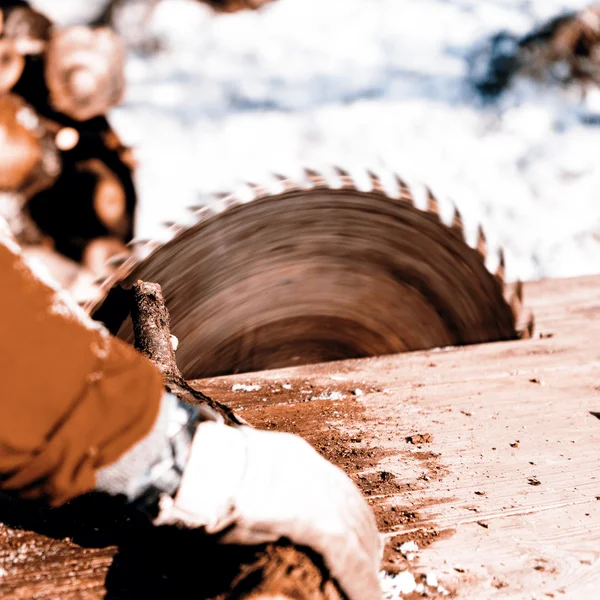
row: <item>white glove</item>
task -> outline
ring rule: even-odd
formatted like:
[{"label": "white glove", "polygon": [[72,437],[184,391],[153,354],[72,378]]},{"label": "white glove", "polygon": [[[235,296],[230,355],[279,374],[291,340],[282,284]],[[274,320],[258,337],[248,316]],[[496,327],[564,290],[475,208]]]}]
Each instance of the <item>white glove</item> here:
[{"label": "white glove", "polygon": [[354,484],[341,470],[324,459],[307,443],[299,437],[289,434],[255,430],[248,427],[234,428],[213,422],[204,422],[198,426],[178,492],[174,499],[166,495],[162,497],[156,525],[175,524],[191,527],[203,527],[209,533],[218,533],[233,525],[222,538],[223,543],[251,545],[273,542],[285,537],[297,545],[309,547],[321,555],[332,575],[350,600],[381,600],[378,577],[382,548],[373,513]]}]

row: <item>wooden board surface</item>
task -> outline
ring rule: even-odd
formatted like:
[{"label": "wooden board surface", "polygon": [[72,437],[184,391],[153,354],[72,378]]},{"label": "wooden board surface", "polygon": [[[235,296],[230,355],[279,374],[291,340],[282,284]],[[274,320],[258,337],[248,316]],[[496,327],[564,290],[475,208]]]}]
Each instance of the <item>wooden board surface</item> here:
[{"label": "wooden board surface", "polygon": [[[446,590],[458,598],[600,598],[600,419],[591,413],[600,412],[600,277],[527,284],[525,298],[536,314],[537,330],[544,337],[526,341],[440,350],[298,368],[197,382],[201,390],[229,404],[251,423],[261,427],[300,433],[321,452],[348,471],[372,503],[387,544],[384,566],[390,572],[407,569],[419,580],[435,574],[442,587],[425,586],[432,597],[443,597]],[[106,574],[116,553],[109,535],[102,545],[92,536],[84,550],[50,527],[49,537],[0,526],[0,588],[3,598],[95,598],[102,597]],[[398,549],[400,544],[414,539],[419,549],[409,561]],[[253,391],[232,391],[235,384],[261,387]],[[143,596],[108,594],[112,598]],[[403,580],[388,578],[387,586]]]}]

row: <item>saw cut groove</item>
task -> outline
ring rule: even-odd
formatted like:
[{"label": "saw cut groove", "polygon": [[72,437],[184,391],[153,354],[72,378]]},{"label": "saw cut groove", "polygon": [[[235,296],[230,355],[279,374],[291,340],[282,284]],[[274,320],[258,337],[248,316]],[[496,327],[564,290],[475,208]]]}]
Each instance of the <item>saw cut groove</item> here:
[{"label": "saw cut groove", "polygon": [[[129,286],[138,279],[160,283],[170,309],[172,330],[179,340],[178,363],[186,379],[441,347],[515,339],[521,303],[505,301],[502,277],[485,269],[485,237],[481,229],[476,249],[464,242],[459,212],[451,227],[439,220],[439,203],[430,191],[426,210],[416,209],[410,189],[402,179],[400,198],[391,198],[377,179],[371,191],[358,190],[351,175],[344,175],[344,187],[332,189],[323,175],[307,170],[312,187],[286,182],[284,191],[276,195],[259,186],[254,189],[257,198],[246,203],[232,195],[221,201],[228,207],[219,212],[209,210],[198,212],[199,222],[191,227],[179,227],[172,241],[156,248],[143,260],[131,259],[104,286],[105,295],[117,285]],[[112,329],[123,339],[133,342],[131,323],[119,321]],[[111,294],[101,307],[100,316],[119,311],[111,309]],[[96,314],[98,305],[87,309]]]}]

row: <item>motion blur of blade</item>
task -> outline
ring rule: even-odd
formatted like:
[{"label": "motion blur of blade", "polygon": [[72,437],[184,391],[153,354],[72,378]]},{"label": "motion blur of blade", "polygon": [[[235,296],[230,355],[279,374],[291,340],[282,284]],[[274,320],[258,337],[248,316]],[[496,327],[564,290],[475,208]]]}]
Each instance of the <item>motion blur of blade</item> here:
[{"label": "motion blur of blade", "polygon": [[352,178],[342,171],[336,188],[316,173],[310,172],[302,183],[280,179],[277,192],[253,186],[251,202],[231,194],[212,206],[198,209],[194,226],[172,226],[174,238],[164,245],[150,242],[137,247],[133,256],[103,283],[103,301],[88,304],[87,310],[106,323],[125,341],[134,339],[122,290],[138,279],[160,283],[170,311],[172,331],[179,338],[178,363],[187,378],[233,373],[447,346],[518,338],[516,324],[517,315],[503,296],[503,259],[498,260],[498,272],[490,273],[485,267],[486,243],[481,231],[475,249],[466,244],[458,211],[447,225],[440,220],[437,200],[430,194],[426,209],[417,209],[412,193],[403,181],[396,178],[396,189],[391,192],[373,175],[371,191],[358,190]]}]

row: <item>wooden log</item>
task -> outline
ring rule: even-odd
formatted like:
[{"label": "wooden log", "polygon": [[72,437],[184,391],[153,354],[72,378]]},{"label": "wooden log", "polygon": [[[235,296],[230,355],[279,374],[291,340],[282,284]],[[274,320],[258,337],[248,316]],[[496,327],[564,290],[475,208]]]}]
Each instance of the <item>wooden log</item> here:
[{"label": "wooden log", "polygon": [[95,29],[81,26],[53,31],[46,52],[45,77],[50,96],[50,101],[54,109],[78,121],[85,121],[105,114],[109,108],[119,103],[124,92],[124,50],[120,38],[108,28]]},{"label": "wooden log", "polygon": [[136,348],[150,359],[163,374],[166,388],[182,400],[194,405],[206,405],[220,414],[228,425],[246,424],[230,408],[212,399],[189,386],[181,374],[177,366],[170,331],[170,318],[159,284],[138,281],[132,288],[132,300],[131,313],[133,324]]},{"label": "wooden log", "polygon": [[59,175],[61,166],[57,150],[53,141],[53,137],[33,107],[16,94],[5,94],[0,96],[0,131],[3,140],[0,149],[0,189],[18,192],[27,198],[51,185]]},{"label": "wooden log", "polygon": [[0,93],[4,94],[12,89],[21,76],[25,65],[25,60],[23,56],[17,52],[14,42],[6,37],[0,40],[0,63],[2,66],[0,70]]}]

